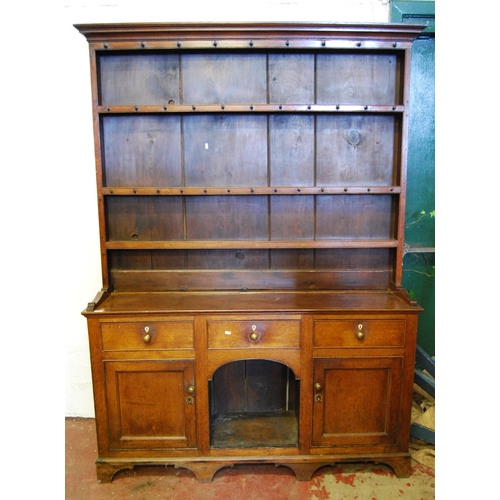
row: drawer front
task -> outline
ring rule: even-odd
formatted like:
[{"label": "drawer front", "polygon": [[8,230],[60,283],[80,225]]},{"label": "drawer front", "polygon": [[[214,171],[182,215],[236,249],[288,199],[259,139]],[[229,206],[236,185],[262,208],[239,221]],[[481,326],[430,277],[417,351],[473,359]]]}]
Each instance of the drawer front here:
[{"label": "drawer front", "polygon": [[387,347],[404,346],[405,336],[405,319],[390,319],[374,320],[358,319],[320,320],[315,320],[314,325],[314,347],[351,347],[355,348],[370,347]]},{"label": "drawer front", "polygon": [[187,321],[166,321],[162,322],[154,321],[148,322],[101,323],[101,329],[103,351],[149,349],[157,350],[162,349],[185,348],[194,348],[194,327],[193,322]]},{"label": "drawer front", "polygon": [[208,320],[208,344],[209,348],[217,349],[232,348],[282,348],[299,347],[300,343],[300,321],[296,320],[270,321],[212,321]]}]

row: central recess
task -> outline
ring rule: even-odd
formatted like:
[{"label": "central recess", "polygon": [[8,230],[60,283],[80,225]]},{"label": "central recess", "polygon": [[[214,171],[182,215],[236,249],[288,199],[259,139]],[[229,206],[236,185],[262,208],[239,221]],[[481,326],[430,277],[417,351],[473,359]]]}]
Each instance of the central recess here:
[{"label": "central recess", "polygon": [[255,359],[231,362],[218,368],[209,383],[211,415],[211,448],[231,448],[298,447],[299,383],[292,370],[282,363],[266,360]]}]

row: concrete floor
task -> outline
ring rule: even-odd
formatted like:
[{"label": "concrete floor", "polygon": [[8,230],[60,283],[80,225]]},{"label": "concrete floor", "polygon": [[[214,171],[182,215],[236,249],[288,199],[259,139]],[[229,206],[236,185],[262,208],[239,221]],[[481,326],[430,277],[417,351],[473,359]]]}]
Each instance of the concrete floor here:
[{"label": "concrete floor", "polygon": [[66,500],[121,499],[146,500],[238,500],[390,500],[394,499],[415,500],[433,500],[435,496],[435,471],[412,460],[412,472],[409,478],[396,478],[391,468],[385,465],[363,464],[346,464],[333,467],[325,467],[317,471],[310,482],[299,482],[292,471],[285,467],[247,465],[219,470],[211,483],[199,483],[190,471],[168,467],[137,467],[132,470],[119,471],[110,484],[97,483],[94,462],[97,456],[95,430],[95,421],[91,419],[66,418]]}]

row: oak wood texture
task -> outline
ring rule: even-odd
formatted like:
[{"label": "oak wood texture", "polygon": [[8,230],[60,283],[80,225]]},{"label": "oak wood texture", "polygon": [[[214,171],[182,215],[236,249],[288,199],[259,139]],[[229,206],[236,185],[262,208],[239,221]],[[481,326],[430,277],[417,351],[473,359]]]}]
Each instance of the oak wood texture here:
[{"label": "oak wood texture", "polygon": [[424,27],[410,25],[305,23],[171,24],[76,25],[89,44],[101,253],[102,289],[84,311],[88,324],[98,443],[97,478],[109,482],[117,470],[147,463],[189,468],[202,481],[210,481],[219,469],[239,463],[271,463],[292,468],[299,480],[308,480],[319,467],[341,461],[378,461],[390,464],[401,477],[409,474],[409,423],[418,313],[422,310],[401,286],[404,227],[411,43]]}]

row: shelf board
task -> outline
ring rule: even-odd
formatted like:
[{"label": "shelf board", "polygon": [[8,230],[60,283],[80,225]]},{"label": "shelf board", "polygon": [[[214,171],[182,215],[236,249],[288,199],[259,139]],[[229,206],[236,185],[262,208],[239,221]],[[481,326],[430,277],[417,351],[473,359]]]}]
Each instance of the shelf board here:
[{"label": "shelf board", "polygon": [[226,104],[222,103],[218,104],[165,104],[154,105],[146,104],[114,105],[101,105],[97,107],[97,113],[102,114],[161,113],[257,113],[329,113],[337,112],[338,113],[403,113],[406,108],[402,105],[390,104],[378,105],[363,104],[355,105],[333,104],[254,104],[250,103],[246,104]]},{"label": "shelf board", "polygon": [[106,187],[101,189],[102,195],[117,196],[142,196],[146,195],[185,196],[236,195],[318,195],[341,194],[401,194],[401,186],[289,186],[233,187],[225,187],[217,186],[215,187]]},{"label": "shelf board", "polygon": [[105,245],[106,249],[111,250],[178,250],[201,249],[312,249],[319,248],[323,249],[334,248],[394,248],[398,246],[399,242],[395,239],[370,240],[366,239],[333,239],[329,240],[276,240],[272,241],[268,240],[195,240],[187,241],[183,240],[171,241],[108,241]]}]

